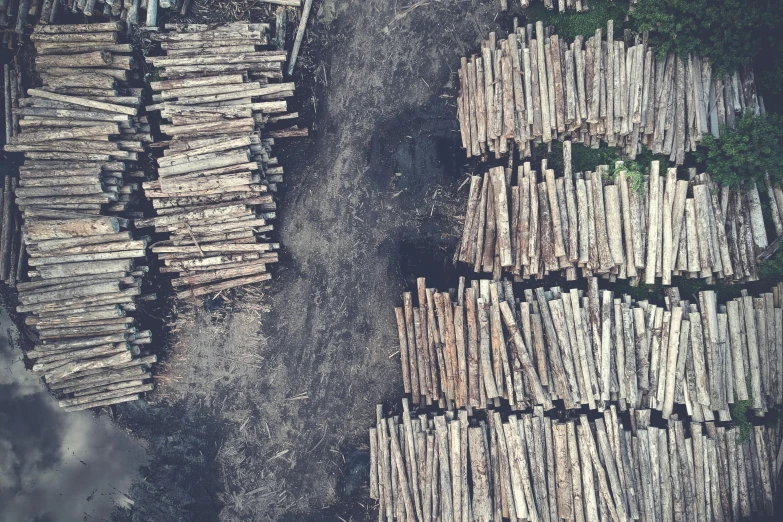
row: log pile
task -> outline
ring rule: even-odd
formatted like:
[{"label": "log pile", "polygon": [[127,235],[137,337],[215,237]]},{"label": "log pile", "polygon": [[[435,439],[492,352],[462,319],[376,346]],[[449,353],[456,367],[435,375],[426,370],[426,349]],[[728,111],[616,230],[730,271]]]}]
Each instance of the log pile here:
[{"label": "log pile", "polygon": [[22,231],[29,260],[28,281],[17,282],[19,312],[29,314],[25,322],[37,332],[39,340],[26,357],[34,361],[33,371],[43,376],[48,386],[61,396],[60,405],[70,411],[135,400],[152,388],[146,368],[157,359],[140,351],[151,339],[150,331],[139,331],[129,312],[136,310],[137,300],[154,299],[154,294],[142,296],[142,282],[148,267],[135,265],[134,260],[145,258],[148,238],[133,237],[131,220],[121,216],[131,204],[142,173],[132,168],[145,142],[151,141],[146,117],[137,116],[142,90],[128,85],[127,76],[132,63],[125,43],[118,43],[120,24],[114,22],[103,24],[37,26],[31,37],[37,49],[36,66],[44,87],[28,90],[14,114],[19,120],[6,151],[24,153],[25,162],[20,168],[16,200],[23,219]]},{"label": "log pile", "polygon": [[[54,23],[67,13],[80,13],[87,17],[124,22],[128,30],[135,26],[157,30],[158,10],[168,10],[183,16],[187,15],[191,4],[191,0],[0,0],[0,27],[3,33],[3,42],[8,48],[12,48],[21,35],[25,33],[27,24],[43,24]],[[301,0],[261,0],[265,3],[297,7],[301,6]]]},{"label": "log pile", "polygon": [[686,151],[693,151],[707,132],[719,138],[719,125],[733,127],[738,112],[763,112],[763,100],[756,95],[752,68],[746,67],[729,75],[713,74],[709,61],[693,55],[683,58],[671,54],[660,60],[644,39],[632,41],[614,40],[613,23],[609,20],[605,40],[600,28],[589,39],[579,36],[569,45],[541,23],[516,28],[506,39],[498,40],[494,32],[482,44],[481,54],[463,58],[459,73],[460,87],[457,106],[462,142],[468,156],[483,156],[492,151],[498,158],[516,147],[524,157],[531,156],[531,144],[567,139],[597,148],[601,141],[620,148],[632,159],[643,145],[655,153],[669,155],[671,161],[682,164]]},{"label": "log pile", "polygon": [[779,465],[775,455],[781,439],[779,431],[768,426],[752,426],[743,441],[739,427],[691,424],[672,418],[664,429],[650,424],[650,410],[640,410],[630,417],[630,431],[613,407],[591,421],[585,414],[573,419],[557,420],[544,415],[540,407],[529,413],[504,417],[497,411],[488,412],[486,421],[468,417],[467,412],[412,416],[405,402],[401,417],[385,418],[379,405],[375,427],[370,428],[370,497],[378,501],[379,521],[460,521],[525,520],[541,522],[574,521],[684,520],[701,521],[755,520],[774,516]]},{"label": "log pile", "polygon": [[[584,276],[599,275],[610,280],[627,279],[634,287],[640,282],[652,284],[659,280],[665,285],[671,285],[673,276],[742,282],[756,280],[757,258],[769,245],[758,186],[750,182],[737,189],[719,188],[706,173],[698,174],[690,168],[689,179],[679,179],[677,169],[671,167],[663,176],[658,161],[652,162],[649,175],[625,170],[621,161],[611,169],[605,165],[597,167],[595,172],[573,173],[570,159],[571,143],[567,140],[564,144],[564,173],[559,178],[543,159],[540,171],[532,170],[529,161],[519,167],[516,174],[502,167],[492,168],[483,176],[472,176],[462,237],[453,260],[471,265],[476,272],[492,273],[497,281],[505,270],[519,281],[563,271],[568,280],[576,280],[578,268]],[[783,208],[783,189],[767,182],[765,189],[769,199],[773,224],[778,235],[783,234],[783,218],[777,208]]]},{"label": "log pile", "polygon": [[3,34],[3,45],[10,49],[14,48],[20,39],[21,35],[25,33],[27,22],[40,19],[40,21],[48,20],[41,12],[41,0],[0,0],[0,30]]},{"label": "log pile", "polygon": [[587,291],[537,288],[525,290],[522,300],[515,297],[511,282],[472,281],[468,288],[463,278],[455,295],[426,287],[424,278],[417,280],[417,307],[411,292],[403,293],[403,306],[395,309],[404,389],[416,405],[437,403],[441,407],[472,409],[501,404],[501,398],[516,411],[539,405],[547,411],[555,407],[554,401],[562,400],[566,408],[605,409],[610,401],[619,403],[621,409],[655,409],[668,419],[676,405],[684,407],[693,421],[730,420],[729,404],[750,400],[750,407],[759,416],[783,402],[783,284],[758,298],[743,296],[718,307],[715,291],[699,292],[697,304],[681,300],[676,289],[670,289],[665,307],[599,290],[597,278],[590,279]]},{"label": "log pile", "polygon": [[[549,10],[553,10],[557,8],[559,13],[563,13],[569,10],[572,10],[578,13],[588,11],[589,8],[587,0],[543,0],[544,7]],[[501,6],[501,10],[506,11],[509,9],[510,0],[500,0]],[[531,0],[519,0],[521,8],[525,9],[530,6]],[[512,6],[515,0],[511,0]]]},{"label": "log pile", "polygon": [[267,265],[277,262],[277,243],[269,241],[267,233],[273,228],[269,221],[275,217],[275,203],[271,194],[282,179],[283,169],[270,154],[275,138],[307,135],[307,130],[296,126],[270,131],[265,126],[289,122],[298,114],[288,113],[285,98],[293,95],[294,83],[280,83],[286,51],[255,49],[268,43],[266,24],[233,23],[217,28],[200,25],[167,25],[168,31],[152,34],[167,54],[149,59],[160,71],[161,81],[152,82],[154,104],[146,109],[157,110],[168,123],[161,125],[161,131],[172,139],[154,146],[164,149],[158,161],[158,180],[144,183],[145,194],[153,200],[157,216],[137,222],[137,226],[154,226],[157,232],[170,233],[170,239],[153,245],[152,250],[165,262],[162,271],[180,274],[173,282],[179,298],[188,298],[270,279]]}]

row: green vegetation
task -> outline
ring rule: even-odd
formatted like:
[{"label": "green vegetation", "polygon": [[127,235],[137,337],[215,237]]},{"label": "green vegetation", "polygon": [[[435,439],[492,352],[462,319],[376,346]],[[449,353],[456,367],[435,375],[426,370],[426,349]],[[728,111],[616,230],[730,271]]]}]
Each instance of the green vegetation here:
[{"label": "green vegetation", "polygon": [[769,114],[757,116],[747,114],[738,120],[734,129],[722,128],[720,139],[716,140],[710,135],[705,136],[702,145],[697,152],[700,161],[704,163],[713,180],[724,186],[735,186],[745,179],[763,182],[765,171],[775,180],[780,181],[783,176],[780,167],[783,163],[783,118],[777,115]]},{"label": "green vegetation", "polygon": [[630,181],[630,189],[640,194],[644,194],[644,173],[643,169],[639,163],[633,160],[625,160],[623,165],[614,169],[613,177],[616,177],[620,171],[626,171],[627,176]]},{"label": "green vegetation", "polygon": [[767,260],[761,263],[757,267],[757,275],[760,281],[764,281],[770,285],[774,285],[783,280],[783,251],[779,250],[776,254]]},{"label": "green vegetation", "polygon": [[[574,172],[595,171],[598,165],[609,165],[613,166],[616,161],[621,160],[617,149],[603,144],[597,149],[593,149],[577,143],[573,143],[572,148],[572,164]],[[553,141],[551,144],[551,152],[547,152],[545,146],[539,146],[536,151],[543,154],[540,159],[536,157],[536,163],[541,159],[546,158],[549,166],[557,172],[563,172],[563,146],[561,141]]]},{"label": "green vegetation", "polygon": [[760,73],[759,82],[771,92],[781,92],[781,81],[783,77],[783,63],[780,57],[783,50],[783,39],[778,35],[783,24],[783,3],[778,0],[643,0],[629,15],[632,26],[639,31],[650,31],[650,42],[662,54],[672,51],[684,55],[693,51],[708,57],[718,72],[732,71],[738,67],[748,65],[758,57],[767,62]]},{"label": "green vegetation", "polygon": [[739,428],[739,434],[736,441],[737,445],[741,445],[749,439],[751,433],[752,427],[749,417],[749,413],[752,403],[750,376],[746,376],[746,387],[748,391],[748,399],[742,401],[738,400],[735,393],[735,402],[729,405],[730,413],[732,420]]},{"label": "green vegetation", "polygon": [[589,5],[589,10],[582,13],[577,13],[573,10],[560,14],[557,9],[547,10],[541,2],[534,2],[525,12],[529,21],[542,21],[545,27],[550,25],[554,26],[559,37],[569,42],[579,35],[583,35],[587,38],[594,34],[597,28],[601,28],[605,33],[607,21],[611,19],[615,21],[615,37],[621,33],[621,25],[626,18],[629,7],[627,0],[619,0],[615,2],[604,0],[590,0]]}]

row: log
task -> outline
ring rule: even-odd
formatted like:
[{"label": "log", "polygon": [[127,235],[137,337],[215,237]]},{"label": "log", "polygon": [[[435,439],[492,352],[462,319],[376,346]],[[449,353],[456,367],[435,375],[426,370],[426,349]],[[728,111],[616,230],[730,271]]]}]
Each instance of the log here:
[{"label": "log", "polygon": [[265,281],[271,279],[271,274],[265,273],[252,276],[242,277],[221,282],[202,286],[177,292],[178,299],[185,299],[199,296],[241,286],[252,284]]},{"label": "log", "polygon": [[124,114],[132,116],[137,115],[137,108],[98,101],[91,100],[86,98],[55,93],[41,89],[27,89],[28,96],[67,103],[78,106],[88,107],[109,112]]},{"label": "log", "polygon": [[128,395],[101,400],[79,405],[66,407],[63,409],[67,412],[71,412],[106,406],[137,400],[140,398],[140,394],[134,394]]},{"label": "log", "polygon": [[296,62],[301,44],[303,39],[307,24],[312,5],[312,0],[305,0],[305,1],[302,13],[291,53],[288,70],[288,76],[292,75]]}]

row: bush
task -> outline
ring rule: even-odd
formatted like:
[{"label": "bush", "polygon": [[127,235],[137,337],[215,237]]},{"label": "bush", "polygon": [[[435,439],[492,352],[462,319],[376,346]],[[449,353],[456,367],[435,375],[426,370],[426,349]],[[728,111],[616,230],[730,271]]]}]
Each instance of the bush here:
[{"label": "bush", "polygon": [[735,129],[721,128],[720,139],[715,139],[710,135],[705,136],[701,146],[697,151],[700,161],[704,163],[713,180],[724,186],[735,186],[745,179],[763,183],[765,172],[768,172],[773,180],[780,181],[783,177],[780,167],[783,163],[783,117],[770,114],[756,116],[751,114],[746,114],[736,122]]},{"label": "bush", "polygon": [[[766,60],[783,49],[783,42],[778,35],[783,24],[783,3],[778,0],[643,0],[629,14],[633,26],[640,31],[650,31],[650,42],[662,54],[673,52],[683,55],[692,52],[708,57],[718,72],[730,72],[743,65],[747,65],[758,57]],[[780,93],[780,84],[774,81],[783,77],[780,59],[772,63],[765,63],[765,69],[759,73],[759,83]]]},{"label": "bush", "polygon": [[602,28],[602,35],[605,39],[607,20],[614,20],[614,30],[616,39],[622,35],[622,26],[628,12],[629,5],[627,0],[610,1],[606,0],[590,0],[589,5],[589,10],[581,13],[571,10],[564,13],[559,13],[556,8],[548,11],[541,2],[534,2],[524,12],[529,22],[541,21],[545,27],[550,25],[554,26],[559,38],[570,43],[576,36],[581,35],[587,38],[593,35],[598,28]]}]

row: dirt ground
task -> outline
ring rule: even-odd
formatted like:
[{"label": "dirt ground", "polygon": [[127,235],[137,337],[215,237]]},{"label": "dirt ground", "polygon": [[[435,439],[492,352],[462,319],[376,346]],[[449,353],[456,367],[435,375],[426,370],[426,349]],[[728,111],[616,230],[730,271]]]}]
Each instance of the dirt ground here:
[{"label": "dirt ground", "polygon": [[132,491],[135,509],[117,513],[116,520],[165,521],[368,520],[374,517],[367,494],[368,454],[367,429],[373,423],[376,403],[398,404],[402,391],[392,306],[401,304],[400,292],[414,287],[416,276],[428,276],[428,284],[444,287],[454,282],[453,252],[464,193],[463,156],[455,120],[454,77],[461,56],[477,47],[481,36],[496,28],[497,2],[473,0],[420,1],[406,5],[385,0],[317,1],[296,76],[299,111],[312,130],[312,137],[278,143],[276,150],[287,175],[279,196],[278,222],[281,259],[271,285],[215,299],[202,308],[168,311],[165,303],[149,314],[172,328],[157,381],[159,388],[148,404],[133,403],[117,409],[120,424],[146,442],[151,459]]}]

